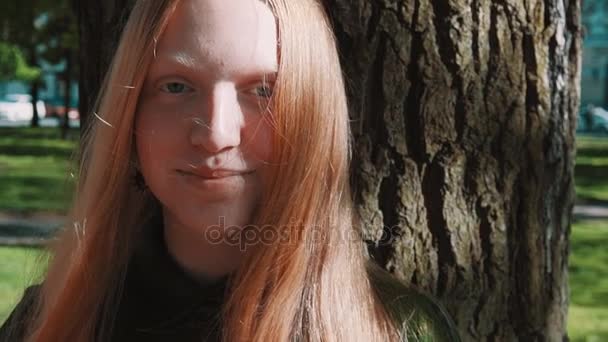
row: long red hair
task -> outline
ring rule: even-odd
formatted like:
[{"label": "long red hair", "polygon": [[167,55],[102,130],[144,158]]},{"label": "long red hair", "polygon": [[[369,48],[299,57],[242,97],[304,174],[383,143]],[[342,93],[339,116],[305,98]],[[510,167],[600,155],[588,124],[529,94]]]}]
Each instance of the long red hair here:
[{"label": "long red hair", "polygon": [[[274,127],[271,185],[265,190],[260,208],[252,223],[259,227],[270,227],[293,238],[258,247],[241,265],[231,279],[231,290],[223,311],[223,336],[226,341],[384,341],[400,339],[398,331],[372,289],[365,267],[364,246],[353,223],[352,201],[349,187],[350,137],[345,91],[333,34],[320,4],[314,0],[266,0],[276,16],[280,41],[278,49],[280,63],[269,119]],[[87,341],[108,339],[133,245],[152,206],[152,200],[134,189],[130,183],[134,170],[134,140],[133,127],[138,98],[149,66],[155,55],[155,46],[179,0],[137,1],[126,26],[98,102],[94,123],[84,136],[80,179],[70,217],[76,224],[65,229],[51,248],[54,255],[41,291],[37,319],[30,325],[28,341]]]}]

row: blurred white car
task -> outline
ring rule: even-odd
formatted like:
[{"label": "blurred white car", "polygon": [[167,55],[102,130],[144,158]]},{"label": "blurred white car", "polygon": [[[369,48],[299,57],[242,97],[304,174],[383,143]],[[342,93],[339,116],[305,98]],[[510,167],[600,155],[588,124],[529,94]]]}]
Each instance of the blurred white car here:
[{"label": "blurred white car", "polygon": [[[9,94],[0,99],[0,120],[19,121],[27,121],[32,119],[33,115],[32,99],[30,94]],[[36,104],[39,118],[46,116],[46,107],[43,100],[38,100]]]},{"label": "blurred white car", "polygon": [[592,130],[604,133],[608,133],[608,111],[607,111],[602,108],[598,107],[597,106],[593,112],[593,125]]}]

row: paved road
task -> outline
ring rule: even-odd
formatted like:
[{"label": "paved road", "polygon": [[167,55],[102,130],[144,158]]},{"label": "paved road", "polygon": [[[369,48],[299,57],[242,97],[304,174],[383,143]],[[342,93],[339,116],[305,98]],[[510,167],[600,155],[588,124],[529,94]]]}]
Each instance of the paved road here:
[{"label": "paved road", "polygon": [[35,245],[40,245],[54,234],[58,229],[64,225],[65,219],[63,216],[48,214],[39,214],[28,216],[24,216],[2,213],[0,211],[0,245],[19,245],[26,246]]},{"label": "paved road", "polygon": [[575,218],[586,219],[608,219],[608,206],[592,205],[578,205],[574,207],[573,213]]}]

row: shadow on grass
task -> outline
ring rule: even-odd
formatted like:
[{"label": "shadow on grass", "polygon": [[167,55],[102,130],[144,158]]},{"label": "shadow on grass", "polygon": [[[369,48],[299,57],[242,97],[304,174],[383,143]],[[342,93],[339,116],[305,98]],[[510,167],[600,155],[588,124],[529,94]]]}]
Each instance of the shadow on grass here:
[{"label": "shadow on grass", "polygon": [[0,177],[0,203],[2,203],[2,210],[15,211],[43,211],[64,212],[67,208],[73,187],[72,183],[67,178],[27,176],[16,176],[6,175]]},{"label": "shadow on grass", "polygon": [[48,146],[21,145],[13,146],[6,146],[0,145],[0,154],[8,155],[13,156],[24,156],[43,157],[47,157],[51,156],[56,157],[65,158],[69,159],[73,157],[74,153],[74,149],[70,147]]},{"label": "shadow on grass", "polygon": [[599,183],[603,183],[608,184],[608,166],[581,164],[580,164],[575,165],[575,173],[577,181],[583,182],[581,184],[587,185]]},{"label": "shadow on grass", "polygon": [[575,167],[575,182],[577,189],[577,202],[580,204],[608,205],[608,165],[600,165],[578,164]]},{"label": "shadow on grass", "polygon": [[[58,129],[48,128],[23,128],[0,128],[0,155],[13,156],[17,157],[22,156],[30,156],[34,157],[41,156],[52,156],[60,158],[69,158],[73,155],[77,142],[73,137],[67,140],[61,140]],[[71,133],[71,137],[79,132],[77,131]]]},{"label": "shadow on grass", "polygon": [[68,148],[52,146],[25,146],[21,145],[11,146],[4,146],[0,145],[0,154],[15,156],[39,156],[43,157],[52,156],[65,158],[69,159],[73,156],[74,152],[73,148]]},{"label": "shadow on grass", "polygon": [[[48,127],[30,128],[32,127],[0,127],[0,137],[3,137],[19,139],[60,139],[60,132],[59,128],[55,127],[50,128]],[[71,128],[68,132],[68,140],[72,140],[74,141],[78,140],[79,134],[79,129],[75,128]]]},{"label": "shadow on grass", "polygon": [[606,150],[605,146],[604,146],[598,145],[600,146],[590,146],[579,148],[577,150],[577,156],[583,157],[596,158],[608,158],[608,150]]}]

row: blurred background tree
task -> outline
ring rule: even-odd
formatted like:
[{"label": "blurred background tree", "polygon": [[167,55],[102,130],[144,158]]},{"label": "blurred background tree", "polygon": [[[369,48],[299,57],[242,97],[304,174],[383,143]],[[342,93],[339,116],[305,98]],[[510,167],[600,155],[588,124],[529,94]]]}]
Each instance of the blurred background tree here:
[{"label": "blurred background tree", "polygon": [[[40,29],[40,42],[44,42],[41,46],[41,56],[52,64],[65,63],[65,68],[61,75],[65,84],[69,85],[74,80],[78,79],[80,62],[78,64],[79,45],[77,20],[68,0],[62,0],[60,1],[54,1],[55,5],[52,10],[46,10],[44,14],[45,19]],[[69,117],[67,114],[71,102],[70,91],[65,91],[63,102],[66,112],[61,121],[61,136],[65,139],[69,126]]]},{"label": "blurred background tree", "polygon": [[[40,14],[40,8],[37,1],[33,0],[23,0],[18,3],[10,1],[3,1],[0,7],[0,23],[2,40],[17,47],[23,51],[28,64],[33,67],[39,67],[38,62],[38,55],[36,49],[38,36],[35,21],[37,14]],[[33,127],[38,126],[38,112],[36,104],[38,100],[39,80],[40,79],[36,78],[30,81],[30,93],[32,97],[33,114],[31,123]]]},{"label": "blurred background tree", "polygon": [[23,54],[18,47],[6,43],[0,42],[0,80],[9,80],[13,79],[22,80],[27,82],[31,82],[39,78],[41,72],[39,68],[29,66]]},{"label": "blurred background tree", "polygon": [[115,50],[118,43],[118,40],[135,0],[113,0],[109,1],[89,0],[72,0],[73,8],[78,17],[78,24],[80,40],[80,50],[79,59],[81,63],[79,88],[80,100],[79,107],[81,128],[86,126],[98,92]]},{"label": "blurred background tree", "polygon": [[[29,83],[33,109],[31,126],[36,127],[39,122],[38,104],[39,96],[39,91],[42,84],[40,76],[41,60],[55,64],[65,60],[66,66],[62,76],[66,83],[65,100],[66,115],[64,116],[66,122],[70,100],[69,82],[77,76],[77,69],[73,67],[75,58],[78,53],[77,25],[76,18],[68,0],[21,0],[17,1],[3,1],[0,5],[0,37],[5,46],[7,59],[2,59],[3,66],[0,66],[3,70],[15,70],[15,76],[12,78]],[[18,52],[11,59],[10,54],[15,54],[14,48],[22,52],[21,59]],[[69,123],[65,122],[62,126],[65,133]]]}]

